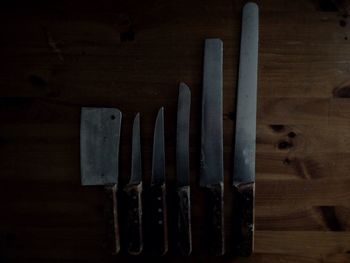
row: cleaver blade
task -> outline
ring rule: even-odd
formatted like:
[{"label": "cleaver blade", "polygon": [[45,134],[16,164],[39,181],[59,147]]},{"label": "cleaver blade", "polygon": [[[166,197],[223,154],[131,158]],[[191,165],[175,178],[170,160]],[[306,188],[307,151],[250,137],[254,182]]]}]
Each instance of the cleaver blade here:
[{"label": "cleaver blade", "polygon": [[112,108],[99,108],[83,107],[81,113],[81,181],[82,185],[99,185],[118,184],[118,163],[119,147],[120,131],[122,114],[118,109]]}]

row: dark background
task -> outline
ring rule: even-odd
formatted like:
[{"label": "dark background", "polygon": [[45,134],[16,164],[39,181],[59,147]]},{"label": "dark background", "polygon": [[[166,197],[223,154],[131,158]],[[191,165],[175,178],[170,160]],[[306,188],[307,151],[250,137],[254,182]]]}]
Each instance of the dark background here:
[{"label": "dark background", "polygon": [[[0,262],[85,262],[144,261],[146,257],[109,256],[105,248],[105,223],[103,215],[103,190],[99,187],[81,187],[80,182],[79,131],[81,106],[118,107],[123,113],[121,146],[120,189],[127,183],[130,173],[130,153],[132,120],[137,111],[141,113],[142,138],[145,188],[149,186],[151,162],[153,127],[158,107],[165,106],[167,179],[168,189],[172,191],[175,184],[175,127],[178,84],[182,80],[190,86],[192,93],[191,132],[191,178],[193,206],[193,256],[181,259],[174,248],[173,222],[170,228],[171,249],[163,261],[172,262],[308,262],[350,262],[350,176],[350,59],[348,1],[260,0],[260,37],[257,148],[256,215],[255,254],[249,258],[235,258],[230,255],[232,243],[232,194],[230,177],[232,168],[232,141],[234,134],[235,99],[241,11],[244,1],[107,1],[62,1],[0,1],[0,209]],[[208,257],[201,244],[206,237],[203,215],[204,208],[203,195],[198,186],[200,115],[203,45],[206,37],[220,37],[224,43],[224,93],[225,213],[228,256],[219,259]],[[174,209],[170,206],[168,212],[172,215]]]}]

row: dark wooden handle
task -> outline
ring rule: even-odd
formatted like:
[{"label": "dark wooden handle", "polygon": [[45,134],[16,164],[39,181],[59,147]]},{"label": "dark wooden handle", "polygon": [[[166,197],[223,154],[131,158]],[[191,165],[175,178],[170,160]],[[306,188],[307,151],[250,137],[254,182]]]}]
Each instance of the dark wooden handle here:
[{"label": "dark wooden handle", "polygon": [[168,250],[168,243],[167,222],[166,199],[166,194],[165,183],[160,185],[155,185],[151,186],[150,197],[151,197],[150,204],[150,215],[152,243],[151,248],[152,254],[161,256],[165,254]]},{"label": "dark wooden handle", "polygon": [[128,222],[127,234],[128,238],[128,250],[129,254],[134,255],[138,255],[142,252],[143,248],[143,240],[142,217],[142,183],[137,184],[133,184],[129,185],[124,189],[127,195]]},{"label": "dark wooden handle", "polygon": [[106,204],[105,209],[107,220],[107,235],[108,239],[107,244],[108,249],[110,250],[112,254],[118,254],[120,248],[119,229],[118,218],[117,195],[117,185],[109,185],[105,187]]},{"label": "dark wooden handle", "polygon": [[225,248],[224,225],[224,207],[223,196],[224,194],[223,183],[208,186],[210,195],[208,200],[210,204],[211,222],[210,237],[212,245],[211,244],[212,254],[218,256],[222,256],[225,252]]},{"label": "dark wooden handle", "polygon": [[254,249],[254,205],[255,185],[254,183],[250,183],[237,186],[235,192],[235,201],[236,210],[235,208],[237,218],[239,223],[239,228],[236,235],[235,239],[236,247],[235,245],[236,254],[242,256],[247,256],[251,255]]},{"label": "dark wooden handle", "polygon": [[191,224],[191,220],[190,197],[190,188],[191,187],[187,186],[177,188],[178,200],[178,219],[177,223],[178,231],[178,244],[181,255],[190,255],[192,248]]}]

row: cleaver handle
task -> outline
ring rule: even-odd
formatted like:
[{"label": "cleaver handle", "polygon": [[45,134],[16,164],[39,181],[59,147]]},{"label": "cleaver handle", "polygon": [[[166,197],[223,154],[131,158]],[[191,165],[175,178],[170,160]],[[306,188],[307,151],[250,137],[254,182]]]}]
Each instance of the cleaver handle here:
[{"label": "cleaver handle", "polygon": [[105,187],[106,205],[107,229],[107,234],[108,240],[107,244],[109,250],[111,251],[113,255],[118,254],[120,247],[119,229],[118,218],[117,194],[117,186],[118,185],[115,184],[111,185],[106,185]]},{"label": "cleaver handle", "polygon": [[155,255],[161,256],[167,253],[168,249],[168,244],[167,221],[166,196],[166,188],[164,183],[160,184],[152,185],[150,191],[150,216],[151,216],[150,220],[151,224],[152,240],[153,241],[152,246],[152,253]]},{"label": "cleaver handle", "polygon": [[234,197],[236,209],[235,209],[239,223],[239,228],[237,233],[236,240],[235,253],[240,256],[247,256],[251,255],[254,249],[254,202],[255,188],[255,184],[253,181],[252,183],[244,184],[235,187],[235,195]]},{"label": "cleaver handle", "polygon": [[131,255],[138,255],[142,252],[143,248],[143,240],[142,217],[142,183],[137,184],[130,184],[123,190],[126,192],[127,196],[128,221],[128,225],[127,229],[128,235],[128,253]]},{"label": "cleaver handle", "polygon": [[187,256],[191,254],[192,248],[191,224],[191,217],[190,194],[190,186],[177,187],[178,207],[177,228],[178,236],[178,246],[180,251],[182,255]]},{"label": "cleaver handle", "polygon": [[224,225],[224,190],[223,183],[218,183],[220,184],[215,184],[207,186],[209,190],[208,192],[209,194],[208,198],[209,206],[211,217],[210,235],[211,243],[212,254],[219,256],[223,255],[225,252],[225,248]]}]

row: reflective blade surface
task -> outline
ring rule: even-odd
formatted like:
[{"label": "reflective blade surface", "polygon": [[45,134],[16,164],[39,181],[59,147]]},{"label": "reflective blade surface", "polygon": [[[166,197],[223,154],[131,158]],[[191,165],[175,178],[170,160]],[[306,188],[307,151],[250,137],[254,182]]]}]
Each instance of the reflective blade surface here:
[{"label": "reflective blade surface", "polygon": [[142,178],[142,174],[141,153],[140,132],[140,115],[138,112],[134,119],[133,125],[132,140],[132,148],[131,169],[131,178],[129,183],[132,184],[137,184],[141,182]]},{"label": "reflective blade surface", "polygon": [[163,107],[159,109],[156,120],[154,133],[153,148],[152,170],[152,174],[151,183],[153,185],[163,184],[165,181],[165,153],[164,130],[164,111]]},{"label": "reflective blade surface", "polygon": [[255,181],[255,163],[256,141],[256,125],[257,91],[258,54],[258,33],[259,21],[258,6],[254,3],[248,3],[243,7],[241,41],[239,66],[237,100],[236,123],[234,166],[233,185],[238,186],[239,184],[253,182]]},{"label": "reflective blade surface", "polygon": [[202,102],[201,144],[201,167],[200,186],[206,186],[223,182],[223,120],[222,97],[223,73],[222,69],[223,59],[223,42],[219,39],[208,39],[205,41],[204,64],[203,89]]},{"label": "reflective blade surface", "polygon": [[112,108],[100,108],[82,107],[81,112],[80,147],[81,149],[81,179],[82,185],[98,185],[117,184],[118,180],[118,163],[119,147],[120,131],[122,114],[118,109]]},{"label": "reflective blade surface", "polygon": [[191,95],[190,90],[185,83],[180,83],[179,90],[178,104],[177,119],[177,130],[176,153],[176,162],[177,182],[178,186],[185,186],[189,185],[189,135],[190,115],[190,111]]}]

